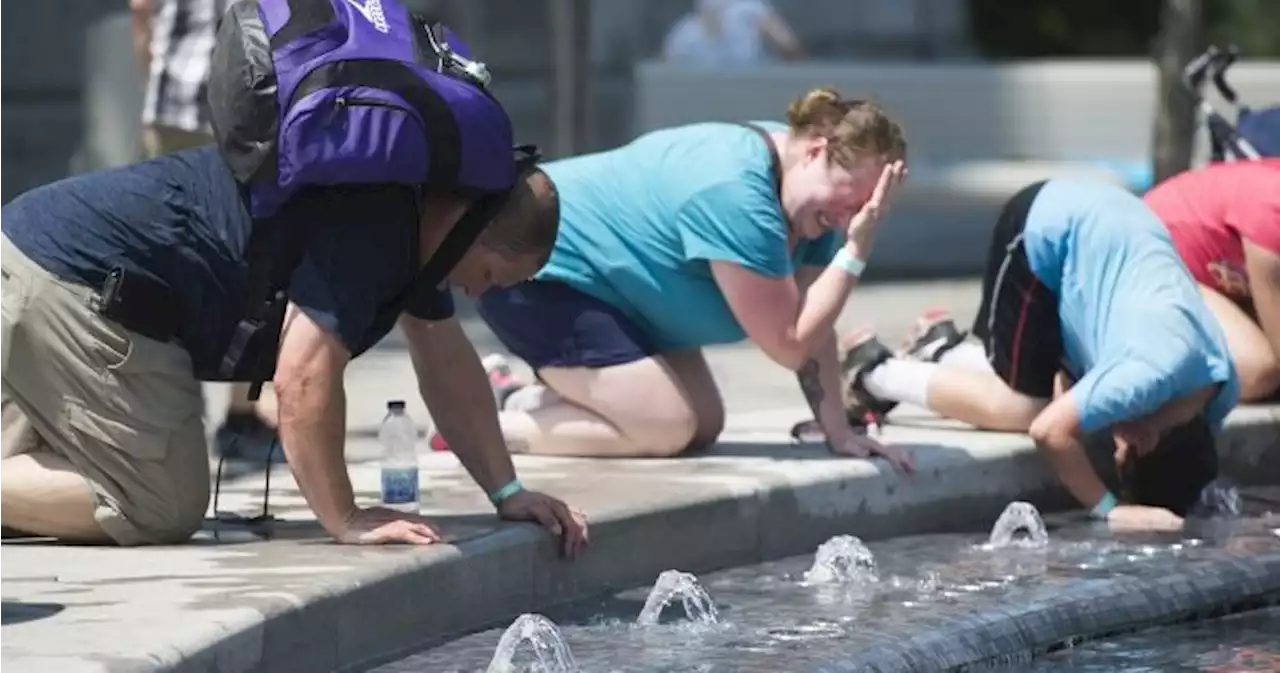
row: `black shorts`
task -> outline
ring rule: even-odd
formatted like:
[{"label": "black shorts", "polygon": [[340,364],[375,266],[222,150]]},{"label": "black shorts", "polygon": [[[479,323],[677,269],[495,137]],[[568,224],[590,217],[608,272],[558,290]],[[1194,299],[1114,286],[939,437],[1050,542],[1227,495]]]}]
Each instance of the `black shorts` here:
[{"label": "black shorts", "polygon": [[1005,205],[996,223],[984,273],[982,300],[972,331],[982,342],[996,373],[1014,390],[1029,396],[1045,399],[1052,399],[1054,378],[1062,366],[1063,350],[1056,295],[1042,284],[1031,268],[1023,246],[1023,233],[1032,203],[1044,183],[1038,182],[1021,190]]},{"label": "black shorts", "polygon": [[599,299],[560,282],[529,280],[508,288],[497,288],[482,294],[477,304],[479,315],[507,349],[536,371],[545,367],[575,367],[600,368],[637,361],[655,354],[656,350],[644,332],[619,309]]}]

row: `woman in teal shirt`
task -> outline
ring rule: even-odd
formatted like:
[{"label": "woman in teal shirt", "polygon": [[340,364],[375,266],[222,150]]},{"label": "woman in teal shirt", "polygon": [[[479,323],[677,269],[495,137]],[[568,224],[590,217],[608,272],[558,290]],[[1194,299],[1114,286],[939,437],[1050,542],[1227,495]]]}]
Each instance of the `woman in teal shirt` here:
[{"label": "woman in teal shirt", "polygon": [[835,452],[854,456],[883,455],[906,470],[911,460],[898,449],[887,448],[849,428],[841,404],[834,323],[866,262],[879,218],[905,174],[905,142],[900,127],[872,102],[844,100],[831,89],[816,89],[791,104],[786,123],[702,123],[653,132],[615,150],[549,163],[544,168],[560,194],[560,231],[550,259],[535,279],[481,296],[480,314],[509,350],[530,364],[543,384],[508,396],[501,416],[512,450],[572,456],[670,456],[712,443],[722,430],[726,414],[701,348],[751,339],[773,360],[794,371]]}]

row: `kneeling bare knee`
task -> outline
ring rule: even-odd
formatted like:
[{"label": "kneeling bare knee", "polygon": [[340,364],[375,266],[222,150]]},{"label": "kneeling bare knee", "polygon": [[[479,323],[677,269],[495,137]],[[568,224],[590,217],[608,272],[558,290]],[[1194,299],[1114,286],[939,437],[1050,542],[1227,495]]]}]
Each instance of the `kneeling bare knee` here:
[{"label": "kneeling bare knee", "polygon": [[635,443],[641,454],[648,457],[672,457],[680,454],[689,448],[698,433],[698,418],[692,409],[682,408],[657,416],[650,416],[645,422],[637,424],[626,433]]}]

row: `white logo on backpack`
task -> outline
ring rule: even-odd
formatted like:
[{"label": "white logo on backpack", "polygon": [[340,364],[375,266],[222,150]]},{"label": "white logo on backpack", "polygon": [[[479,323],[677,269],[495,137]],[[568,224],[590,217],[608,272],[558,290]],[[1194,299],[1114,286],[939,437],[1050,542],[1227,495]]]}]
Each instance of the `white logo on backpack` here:
[{"label": "white logo on backpack", "polygon": [[389,33],[389,25],[386,19],[380,0],[345,0],[349,5],[355,9],[367,20],[373,25],[375,29],[384,34]]}]

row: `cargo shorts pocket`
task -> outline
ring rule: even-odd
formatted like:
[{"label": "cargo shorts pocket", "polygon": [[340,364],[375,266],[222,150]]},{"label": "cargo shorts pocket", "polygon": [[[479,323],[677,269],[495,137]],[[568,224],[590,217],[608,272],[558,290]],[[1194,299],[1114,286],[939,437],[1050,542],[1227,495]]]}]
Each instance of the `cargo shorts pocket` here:
[{"label": "cargo shorts pocket", "polygon": [[124,457],[150,461],[163,461],[166,455],[172,432],[171,428],[140,422],[136,419],[116,418],[111,414],[98,411],[79,401],[67,400],[66,421],[71,431],[80,436],[79,447],[87,461],[96,464],[106,464],[113,461],[105,456],[96,457],[92,454],[102,451],[117,452]]},{"label": "cargo shorts pocket", "polygon": [[6,324],[17,320],[26,304],[29,294],[28,286],[20,274],[12,272],[11,270],[0,267],[0,296],[2,300],[3,313]]}]

